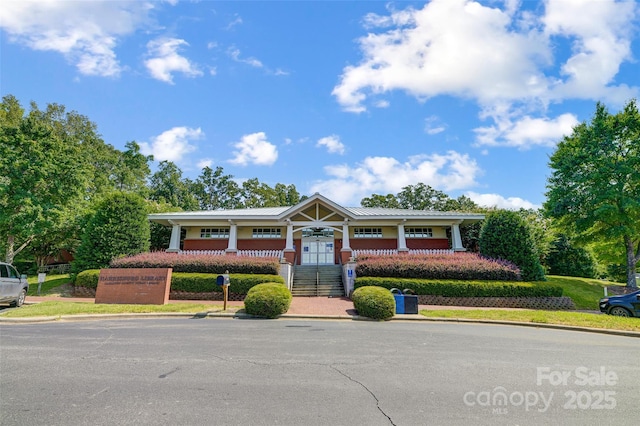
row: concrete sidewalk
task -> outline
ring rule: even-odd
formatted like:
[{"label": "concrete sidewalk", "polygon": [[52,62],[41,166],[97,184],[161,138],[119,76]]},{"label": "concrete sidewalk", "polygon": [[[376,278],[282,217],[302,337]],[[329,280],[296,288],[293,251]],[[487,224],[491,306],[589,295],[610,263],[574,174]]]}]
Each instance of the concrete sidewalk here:
[{"label": "concrete sidewalk", "polygon": [[[347,316],[357,317],[357,312],[354,307],[352,300],[346,297],[306,297],[300,296],[293,298],[287,314],[298,315],[325,316],[338,316],[342,317]],[[85,298],[54,296],[28,296],[25,303],[30,304],[46,301],[76,302],[83,303],[95,303],[95,298]],[[455,306],[427,305],[418,305],[419,310],[450,310],[448,309],[463,310],[491,309],[518,310],[514,308],[490,308]],[[192,303],[221,306],[223,305],[223,301],[215,300],[169,300],[169,304]],[[244,302],[240,301],[228,301],[227,306],[229,310],[237,310],[244,308]]]}]

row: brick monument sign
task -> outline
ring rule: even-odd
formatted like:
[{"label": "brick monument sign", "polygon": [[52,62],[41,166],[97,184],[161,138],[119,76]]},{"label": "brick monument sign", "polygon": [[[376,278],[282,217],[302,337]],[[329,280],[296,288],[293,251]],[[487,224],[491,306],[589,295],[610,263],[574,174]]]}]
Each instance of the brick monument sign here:
[{"label": "brick monument sign", "polygon": [[115,304],[151,304],[162,305],[167,304],[169,297],[172,268],[125,268],[121,269],[101,269],[95,299],[95,303]]}]

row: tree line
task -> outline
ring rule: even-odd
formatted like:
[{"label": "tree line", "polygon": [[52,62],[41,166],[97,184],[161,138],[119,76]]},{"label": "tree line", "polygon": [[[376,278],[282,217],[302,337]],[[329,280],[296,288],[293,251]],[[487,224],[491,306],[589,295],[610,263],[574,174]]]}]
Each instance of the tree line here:
[{"label": "tree line", "polygon": [[[290,206],[305,199],[292,184],[277,183],[273,187],[254,178],[240,182],[221,168],[204,167],[196,179],[186,178],[175,163],[162,160],[152,174],[150,165],[154,157],[143,155],[136,141],[126,142],[123,152],[105,143],[94,124],[85,116],[54,103],[41,110],[33,101],[27,112],[13,95],[6,95],[0,106],[0,248],[5,252],[5,260],[11,263],[16,259],[33,259],[39,265],[62,250],[76,252],[88,225],[95,216],[99,205],[114,194],[124,193],[142,200],[147,214],[160,212]],[[549,272],[568,275],[613,277],[630,285],[640,256],[640,117],[634,100],[630,101],[622,112],[612,115],[599,103],[593,121],[580,124],[560,142],[549,162],[553,175],[548,180],[547,200],[543,209],[508,212],[526,225],[534,251]],[[501,209],[481,207],[466,196],[454,198],[424,183],[405,186],[398,194],[374,194],[361,200],[361,206],[426,210],[495,213]],[[166,248],[170,230],[151,223],[150,249]],[[463,244],[473,249],[478,245],[481,223],[462,229]]]}]

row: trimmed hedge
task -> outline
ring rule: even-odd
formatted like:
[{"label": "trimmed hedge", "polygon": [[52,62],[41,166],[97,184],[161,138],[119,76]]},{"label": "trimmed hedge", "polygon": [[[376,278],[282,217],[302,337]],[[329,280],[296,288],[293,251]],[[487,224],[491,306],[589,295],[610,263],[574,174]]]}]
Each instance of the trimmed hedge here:
[{"label": "trimmed hedge", "polygon": [[81,272],[75,276],[74,285],[76,286],[88,288],[92,289],[96,289],[98,284],[100,269],[92,269],[86,270]]},{"label": "trimmed hedge", "polygon": [[[194,293],[215,292],[222,292],[221,286],[216,285],[217,274],[191,273],[183,273],[177,272],[172,274],[171,283],[171,290]],[[259,284],[267,282],[272,282],[284,284],[284,279],[280,276],[276,275],[256,274],[234,274],[230,276],[230,291],[237,294],[247,294],[250,289]],[[75,285],[81,287],[97,289],[99,274],[100,270],[86,270],[77,275]]]},{"label": "trimmed hedge", "polygon": [[364,286],[356,289],[352,295],[354,306],[359,315],[374,319],[383,320],[387,320],[395,315],[395,299],[393,295],[388,289],[377,286]]},{"label": "trimmed hedge", "polygon": [[292,294],[283,284],[275,283],[262,283],[251,288],[244,300],[245,312],[249,314],[269,318],[274,318],[287,312],[290,306],[292,298]]},{"label": "trimmed hedge", "polygon": [[151,252],[112,260],[109,266],[111,268],[172,268],[174,272],[208,273],[221,274],[227,272],[234,274],[262,274],[279,275],[279,260],[275,258],[267,258],[246,256],[208,255],[199,255],[159,252]]},{"label": "trimmed hedge", "polygon": [[445,280],[408,279],[380,277],[357,277],[354,285],[356,289],[367,286],[377,286],[389,289],[396,288],[413,290],[416,295],[428,295],[452,297],[561,297],[563,291],[562,287],[541,282],[511,282],[489,281],[467,281]]},{"label": "trimmed hedge", "polygon": [[[217,274],[185,273],[176,272],[178,273],[172,273],[171,290],[198,293],[216,291],[222,292],[222,288],[216,284]],[[284,279],[280,276],[276,275],[258,274],[229,274],[230,282],[229,291],[238,294],[248,294],[251,288],[262,283],[272,282],[284,284]]]},{"label": "trimmed hedge", "polygon": [[463,280],[484,280],[521,281],[520,271],[515,264],[507,261],[486,258],[474,253],[457,253],[455,254],[429,255],[399,254],[395,255],[362,255],[357,258],[356,273],[357,277],[386,277],[432,279]]}]

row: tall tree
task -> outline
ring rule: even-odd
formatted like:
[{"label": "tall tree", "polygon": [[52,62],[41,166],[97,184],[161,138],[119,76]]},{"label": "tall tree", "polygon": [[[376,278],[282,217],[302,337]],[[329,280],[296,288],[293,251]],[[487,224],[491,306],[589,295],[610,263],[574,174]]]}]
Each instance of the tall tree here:
[{"label": "tall tree", "polygon": [[616,241],[625,248],[627,286],[637,288],[635,277],[636,267],[640,257],[640,115],[636,103],[633,99],[618,114],[611,114],[604,105],[598,103],[593,117],[590,123],[583,122],[574,128],[571,135],[565,136],[550,159],[551,176],[548,180],[545,208],[547,214],[559,220],[559,225],[570,232],[574,231],[582,241],[605,240]]},{"label": "tall tree", "polygon": [[417,184],[404,187],[397,197],[401,208],[419,210],[446,210],[447,201],[451,198],[445,193],[435,189],[430,186],[423,183],[419,183]]},{"label": "tall tree", "polygon": [[385,196],[378,194],[373,194],[369,197],[366,197],[362,199],[360,203],[362,207],[373,208],[401,208],[396,195],[388,194]]},{"label": "tall tree", "polygon": [[70,203],[82,197],[92,172],[83,148],[99,139],[95,129],[95,125],[82,116],[74,112],[66,113],[63,107],[52,103],[44,112],[40,110],[35,103],[31,103],[31,110],[26,116],[18,101],[12,96],[4,96],[0,116],[0,231],[6,250],[6,260],[11,263],[15,255],[29,245],[34,238],[60,220],[61,216]]},{"label": "tall tree", "polygon": [[193,186],[193,192],[199,202],[200,208],[204,210],[231,209],[242,206],[239,195],[240,189],[238,185],[233,179],[233,175],[225,175],[222,167],[218,167],[214,170],[209,167],[205,167],[200,175],[196,180]]},{"label": "tall tree", "polygon": [[197,210],[199,206],[198,201],[192,190],[194,184],[191,180],[182,178],[182,170],[172,162],[166,161],[161,161],[158,166],[158,170],[149,178],[149,198],[154,201],[162,203],[167,203],[186,211]]},{"label": "tall tree", "polygon": [[277,200],[274,206],[292,206],[297,204],[301,201],[299,193],[296,188],[294,184],[286,185],[281,183],[277,183],[274,188],[276,195]]},{"label": "tall tree", "polygon": [[114,186],[121,191],[130,191],[145,196],[148,190],[146,181],[150,174],[149,162],[153,161],[153,156],[145,156],[140,151],[140,146],[134,141],[129,141],[125,146],[127,149],[123,152],[118,151],[117,162],[115,166],[113,176]]}]

